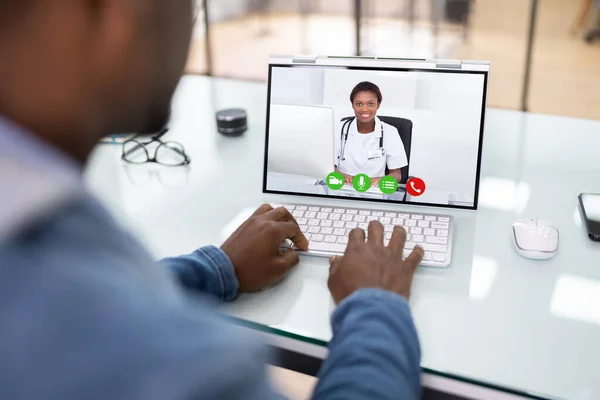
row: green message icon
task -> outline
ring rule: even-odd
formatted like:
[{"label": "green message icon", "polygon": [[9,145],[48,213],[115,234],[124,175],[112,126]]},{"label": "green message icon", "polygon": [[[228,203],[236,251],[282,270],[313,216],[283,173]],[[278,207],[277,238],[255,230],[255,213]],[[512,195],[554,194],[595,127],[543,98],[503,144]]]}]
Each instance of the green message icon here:
[{"label": "green message icon", "polygon": [[326,179],[326,183],[329,188],[333,190],[338,190],[342,188],[344,184],[344,178],[342,174],[338,172],[333,172],[328,175]]},{"label": "green message icon", "polygon": [[366,192],[371,186],[371,181],[369,177],[367,175],[363,174],[357,174],[353,179],[353,187],[359,192]]},{"label": "green message icon", "polygon": [[392,194],[397,191],[398,187],[398,183],[396,179],[394,177],[390,176],[383,176],[379,182],[379,187],[381,191],[385,194]]}]

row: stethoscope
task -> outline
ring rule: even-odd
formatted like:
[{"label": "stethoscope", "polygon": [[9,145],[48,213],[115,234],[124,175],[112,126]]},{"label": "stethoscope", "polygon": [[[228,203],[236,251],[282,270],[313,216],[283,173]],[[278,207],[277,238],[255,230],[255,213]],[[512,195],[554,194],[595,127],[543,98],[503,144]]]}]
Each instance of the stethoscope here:
[{"label": "stethoscope", "polygon": [[[341,136],[342,146],[340,156],[338,156],[338,160],[345,161],[345,149],[347,142],[351,123],[356,119],[352,118],[345,122],[341,129]],[[384,132],[383,123],[380,123],[381,127],[381,136],[379,142],[379,146],[381,153],[382,157],[385,156],[385,151],[383,146],[383,142]],[[338,165],[339,168],[339,162]]]}]

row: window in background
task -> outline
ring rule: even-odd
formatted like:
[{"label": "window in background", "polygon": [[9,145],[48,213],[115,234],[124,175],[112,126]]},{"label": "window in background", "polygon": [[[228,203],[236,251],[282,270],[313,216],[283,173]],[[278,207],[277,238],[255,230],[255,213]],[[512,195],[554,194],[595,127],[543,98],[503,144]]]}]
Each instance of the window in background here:
[{"label": "window in background", "polygon": [[488,105],[494,107],[517,109],[521,108],[529,10],[528,2],[520,0],[418,0],[372,0],[363,2],[363,27],[361,37],[363,54],[368,55],[403,57],[491,60],[491,67],[488,96]]},{"label": "window in background", "polygon": [[600,119],[600,35],[588,42],[585,37],[596,29],[600,31],[600,0],[545,0],[539,2],[533,54],[528,110],[534,112],[596,119]]},{"label": "window in background", "polygon": [[197,74],[209,74],[208,63],[208,58],[206,44],[206,30],[204,9],[203,4],[203,0],[196,0],[196,7],[195,14],[196,22],[191,42],[190,52],[185,72]]},{"label": "window in background", "polygon": [[212,53],[213,75],[256,80],[266,80],[268,68],[268,57],[273,54],[309,54],[352,55],[355,51],[355,29],[352,0],[339,0],[333,1],[317,0],[207,0],[210,25],[210,44]]}]

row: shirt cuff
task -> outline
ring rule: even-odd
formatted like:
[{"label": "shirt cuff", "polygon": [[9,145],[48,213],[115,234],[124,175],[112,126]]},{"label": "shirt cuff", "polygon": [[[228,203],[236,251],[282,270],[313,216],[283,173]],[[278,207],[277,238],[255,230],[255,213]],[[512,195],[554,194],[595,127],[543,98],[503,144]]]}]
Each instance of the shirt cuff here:
[{"label": "shirt cuff", "polygon": [[229,258],[224,251],[217,247],[213,246],[209,246],[198,249],[196,252],[207,261],[212,269],[216,271],[219,281],[221,289],[222,301],[231,301],[237,297],[239,288],[239,283],[235,273],[234,267]]},{"label": "shirt cuff", "polygon": [[380,306],[385,305],[389,307],[397,307],[399,311],[399,315],[406,317],[411,317],[410,307],[407,299],[393,292],[380,289],[370,288],[368,289],[361,289],[355,292],[343,300],[332,313],[331,320],[332,331],[334,334],[340,330],[346,316],[354,309],[358,307],[376,304]]}]

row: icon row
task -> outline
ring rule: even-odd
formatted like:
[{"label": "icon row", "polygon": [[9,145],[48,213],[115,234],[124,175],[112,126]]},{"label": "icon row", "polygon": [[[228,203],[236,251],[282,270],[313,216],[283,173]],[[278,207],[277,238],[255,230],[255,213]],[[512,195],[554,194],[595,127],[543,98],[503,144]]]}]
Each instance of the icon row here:
[{"label": "icon row", "polygon": [[[362,193],[367,192],[371,187],[373,182],[370,177],[365,174],[359,174],[351,178],[351,183],[356,191]],[[378,179],[378,186],[382,193],[387,194],[392,194],[398,190],[398,182],[393,176],[385,176]],[[341,172],[332,172],[327,176],[326,181],[327,186],[332,190],[339,190],[343,188],[346,183],[346,178]],[[424,181],[418,178],[412,178],[408,180],[406,187],[408,193],[412,196],[421,196],[425,191],[426,187]]]}]

